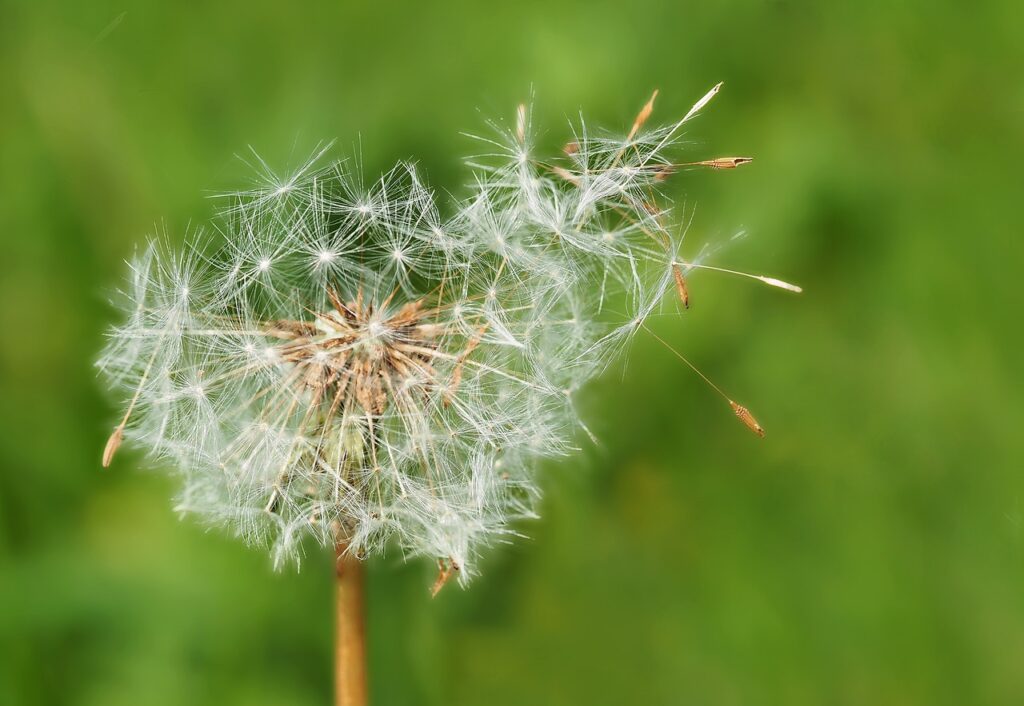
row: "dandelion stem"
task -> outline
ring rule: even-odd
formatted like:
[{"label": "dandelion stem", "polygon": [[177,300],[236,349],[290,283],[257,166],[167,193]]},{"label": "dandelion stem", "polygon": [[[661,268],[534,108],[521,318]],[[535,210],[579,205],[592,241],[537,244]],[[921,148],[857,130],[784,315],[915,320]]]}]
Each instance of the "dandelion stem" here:
[{"label": "dandelion stem", "polygon": [[336,546],[336,636],[335,663],[335,706],[367,706],[363,571],[362,562],[349,551],[346,544],[341,543]]}]

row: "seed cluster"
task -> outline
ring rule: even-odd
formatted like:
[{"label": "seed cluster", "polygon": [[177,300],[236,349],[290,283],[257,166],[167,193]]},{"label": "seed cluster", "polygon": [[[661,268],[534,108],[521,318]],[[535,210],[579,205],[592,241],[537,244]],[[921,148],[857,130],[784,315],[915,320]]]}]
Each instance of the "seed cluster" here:
[{"label": "seed cluster", "polygon": [[[266,331],[268,335],[288,342],[279,348],[281,359],[294,365],[298,379],[313,392],[313,406],[331,398],[329,414],[358,407],[367,415],[376,416],[385,412],[389,398],[410,394],[409,387],[434,385],[437,372],[431,364],[435,358],[445,355],[436,348],[438,325],[425,321],[424,300],[408,302],[392,315],[384,317],[377,315],[372,304],[363,303],[362,297],[344,304],[332,290],[327,290],[334,310],[317,314],[314,321],[279,321]],[[381,308],[386,308],[390,302],[385,301]]]}]

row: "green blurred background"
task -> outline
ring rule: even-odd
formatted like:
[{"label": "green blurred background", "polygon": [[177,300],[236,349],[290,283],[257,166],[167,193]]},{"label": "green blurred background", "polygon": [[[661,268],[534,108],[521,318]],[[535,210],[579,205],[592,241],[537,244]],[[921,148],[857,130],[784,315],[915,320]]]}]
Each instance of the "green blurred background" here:
[{"label": "green blurred background", "polygon": [[1024,15],[1019,2],[942,3],[658,2],[523,0],[512,3],[150,3],[146,2],[4,2],[0,14],[0,696],[3,704],[325,704],[331,700],[332,558],[312,550],[301,573],[273,574],[266,555],[174,517],[168,478],[136,469],[140,457],[128,452],[104,472],[97,461],[116,414],[90,367],[113,314],[104,301],[134,244],[161,222],[176,235],[213,212],[207,194],[245,184],[249,171],[235,156],[253,144],[274,166],[295,166],[320,139],[361,140],[367,173],[416,155],[435,185],[456,190],[468,180],[459,157],[478,148],[458,132],[484,130],[484,118],[504,118],[532,88],[548,145],[561,144],[567,119],[583,108],[591,121],[625,130],[653,87],[662,89],[655,118],[677,117],[718,80],[726,87],[690,130],[693,158],[752,153],[756,163],[736,172],[689,172],[670,186],[698,206],[690,241],[721,241],[742,227],[752,236],[722,253],[717,263],[791,278],[807,287],[801,298],[719,276],[694,276],[692,312],[657,319],[656,329],[755,412],[770,432],[763,442],[748,433],[698,379],[650,337],[640,337],[625,364],[590,389],[584,411],[603,444],[546,471],[543,519],[522,528],[532,539],[491,552],[476,583],[428,598],[434,567],[391,556],[370,564],[371,691],[377,704],[928,704],[1024,704],[1024,416],[1020,216],[1024,146]]}]

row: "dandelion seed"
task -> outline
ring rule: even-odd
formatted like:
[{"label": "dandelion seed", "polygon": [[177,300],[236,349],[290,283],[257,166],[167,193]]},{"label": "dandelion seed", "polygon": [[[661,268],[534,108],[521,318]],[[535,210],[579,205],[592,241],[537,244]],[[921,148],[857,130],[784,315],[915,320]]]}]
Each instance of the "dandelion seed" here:
[{"label": "dandelion seed", "polygon": [[725,157],[689,163],[689,165],[702,166],[706,166],[716,170],[729,169],[734,169],[738,167],[752,162],[754,158],[748,157]]},{"label": "dandelion seed", "polygon": [[679,299],[685,309],[690,309],[688,288],[679,265],[674,263],[672,266],[672,271]]},{"label": "dandelion seed", "polygon": [[765,437],[765,431],[760,425],[747,408],[736,403],[725,394],[723,390],[666,341],[655,333],[647,329],[652,336],[682,361],[722,398],[726,400],[737,417],[752,431],[760,437]]},{"label": "dandelion seed", "polygon": [[763,276],[715,266],[695,263],[682,262],[674,264],[674,267],[680,264],[689,269],[699,269],[729,274],[759,281],[769,286],[786,290],[795,293],[802,293],[803,289],[799,286],[773,277]]},{"label": "dandelion seed", "polygon": [[120,446],[123,440],[123,427],[119,426],[115,430],[109,437],[103,452],[102,463],[102,467],[109,467],[117,450]]},{"label": "dandelion seed", "polygon": [[629,133],[626,139],[627,142],[631,142],[642,127],[652,114],[655,100],[658,94],[658,90],[656,89],[636,117]]},{"label": "dandelion seed", "polygon": [[738,404],[729,399],[729,404],[738,418],[752,431],[762,439],[765,435],[765,431],[760,425],[747,408]]}]

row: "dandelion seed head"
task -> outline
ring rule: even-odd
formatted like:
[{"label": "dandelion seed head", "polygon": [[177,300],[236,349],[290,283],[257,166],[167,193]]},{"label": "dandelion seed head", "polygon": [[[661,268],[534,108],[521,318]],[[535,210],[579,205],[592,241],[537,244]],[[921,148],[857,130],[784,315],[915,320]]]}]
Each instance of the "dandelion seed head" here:
[{"label": "dandelion seed head", "polygon": [[[440,203],[411,164],[401,164],[369,184],[343,162],[318,163],[324,150],[282,178],[257,157],[258,186],[229,196],[209,232],[193,233],[179,252],[158,236],[132,259],[122,299],[125,319],[112,329],[98,366],[126,401],[126,414],[103,452],[105,466],[125,441],[180,471],[182,486],[177,508],[229,528],[249,542],[269,545],[276,566],[298,561],[304,536],[324,544],[345,543],[358,555],[382,552],[389,546],[437,561],[463,583],[473,576],[481,547],[517,536],[516,522],[536,516],[536,472],[542,459],[570,455],[579,421],[571,394],[602,371],[655,310],[688,265],[676,258],[683,237],[668,223],[671,213],[653,203],[679,127],[714,97],[715,87],[678,123],[648,127],[653,96],[626,140],[594,135],[580,124],[559,166],[546,165],[533,154],[529,108],[517,107],[514,126],[483,140],[490,152],[474,161],[474,185],[466,199]],[[796,285],[761,277],[766,284],[796,291]],[[741,407],[737,413],[755,431],[761,429]]]}]

